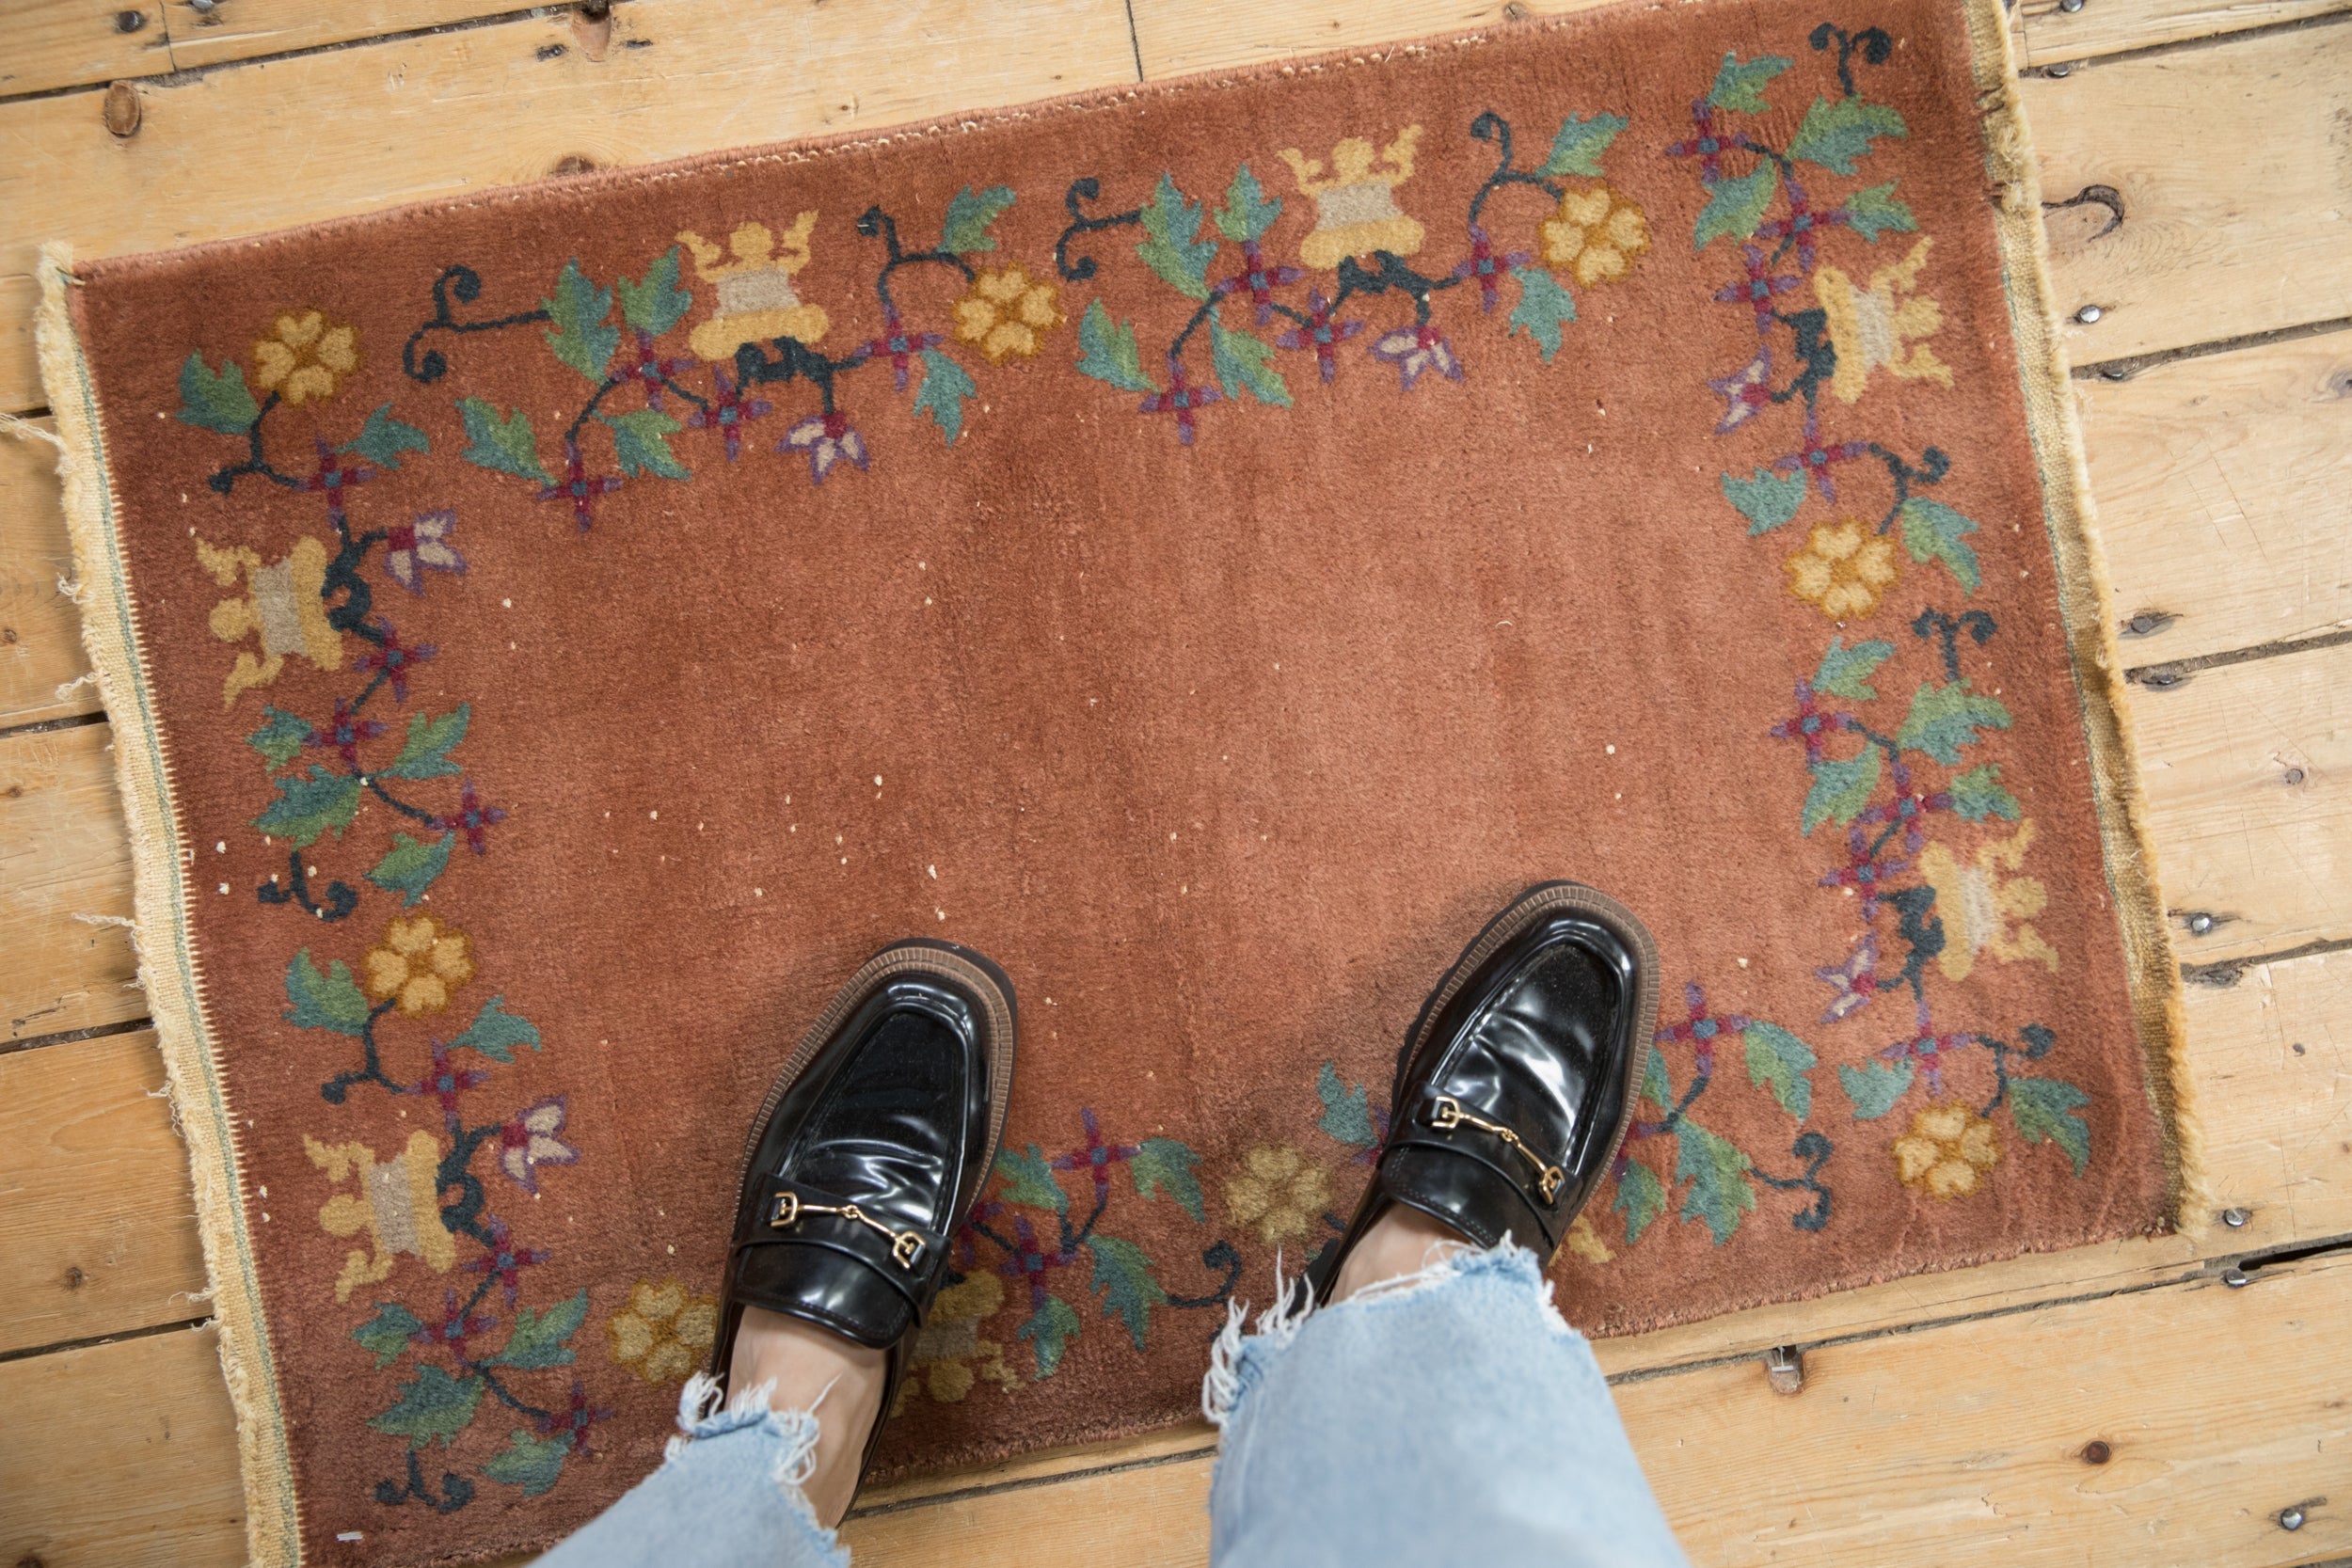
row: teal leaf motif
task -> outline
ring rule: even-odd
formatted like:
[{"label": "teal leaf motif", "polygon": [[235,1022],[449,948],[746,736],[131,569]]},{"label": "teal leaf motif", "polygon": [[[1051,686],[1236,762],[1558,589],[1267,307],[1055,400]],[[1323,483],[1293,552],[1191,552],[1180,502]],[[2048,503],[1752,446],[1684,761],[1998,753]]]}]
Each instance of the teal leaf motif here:
[{"label": "teal leaf motif", "polygon": [[542,1039],[539,1030],[526,1020],[502,1010],[502,992],[484,1002],[469,1027],[449,1042],[453,1049],[471,1049],[500,1063],[511,1063],[516,1046],[540,1050]]},{"label": "teal leaf motif", "polygon": [[935,348],[922,351],[923,373],[913,405],[916,412],[930,416],[941,430],[946,443],[952,445],[960,436],[962,425],[964,401],[977,393],[977,385],[955,358]]},{"label": "teal leaf motif", "polygon": [[1200,1157],[1180,1140],[1156,1137],[1144,1139],[1127,1164],[1138,1196],[1148,1200],[1156,1198],[1163,1190],[1181,1206],[1197,1224],[1204,1219],[1202,1196],[1194,1170]]},{"label": "teal leaf motif", "polygon": [[192,352],[182,367],[178,382],[183,403],[176,416],[181,422],[231,436],[244,436],[259,418],[259,408],[246,385],[241,366],[233,360],[224,360],[217,374],[206,368],[200,354]]},{"label": "teal leaf motif", "polygon": [[1053,1170],[1037,1145],[1031,1143],[1023,1154],[1008,1149],[999,1151],[995,1171],[1008,1183],[999,1195],[1001,1201],[1053,1210],[1057,1214],[1068,1213],[1068,1198],[1057,1180]]},{"label": "teal leaf motif", "polygon": [[625,322],[631,327],[657,338],[674,327],[692,308],[692,290],[679,286],[680,260],[678,248],[674,245],[649,268],[643,282],[633,282],[625,276],[616,277],[615,288],[620,299]]},{"label": "teal leaf motif", "polygon": [[1364,1085],[1346,1086],[1332,1062],[1325,1061],[1318,1074],[1317,1092],[1326,1111],[1316,1123],[1319,1129],[1334,1140],[1358,1149],[1371,1147],[1377,1135],[1368,1101],[1368,1092]]},{"label": "teal leaf motif", "polygon": [[1802,507],[1805,497],[1806,481],[1802,471],[1782,475],[1758,467],[1747,480],[1729,473],[1723,474],[1718,483],[1726,500],[1749,520],[1749,537],[1766,533],[1791,522]]},{"label": "teal leaf motif", "polygon": [[1169,174],[1163,173],[1151,200],[1141,209],[1141,222],[1148,238],[1136,246],[1137,256],[1167,283],[1195,300],[1205,301],[1211,296],[1205,271],[1217,247],[1216,242],[1196,238],[1202,217],[1202,206],[1185,200]]},{"label": "teal leaf motif", "polygon": [[1849,227],[1867,240],[1874,243],[1885,232],[1911,232],[1916,230],[1916,219],[1908,205],[1894,197],[1895,181],[1854,191],[1841,203]]},{"label": "teal leaf motif", "polygon": [[457,403],[470,445],[461,456],[474,466],[551,484],[552,480],[536,456],[536,436],[528,416],[518,407],[511,417],[501,417],[493,404],[479,397],[469,396]]},{"label": "teal leaf motif", "polygon": [[429,440],[423,430],[390,416],[389,401],[369,413],[358,436],[339,450],[343,453],[356,454],[384,469],[398,469],[402,453],[429,451]]},{"label": "teal leaf motif", "polygon": [[573,1449],[569,1435],[536,1437],[521,1428],[512,1431],[510,1445],[483,1464],[484,1473],[493,1481],[519,1487],[525,1497],[538,1497],[551,1488],[560,1478],[564,1461]]},{"label": "teal leaf motif", "polygon": [[1841,636],[1834,638],[1810,683],[1814,691],[1858,701],[1872,701],[1878,694],[1867,679],[1896,651],[1892,642],[1874,639],[1845,649]]},{"label": "teal leaf motif", "polygon": [[289,712],[272,705],[264,708],[262,726],[245,738],[273,767],[281,767],[294,758],[315,732],[310,723]]},{"label": "teal leaf motif", "polygon": [[470,1423],[485,1387],[481,1377],[453,1378],[437,1365],[420,1366],[418,1378],[402,1386],[395,1403],[367,1422],[382,1433],[408,1438],[412,1449],[422,1449],[437,1438],[447,1445]]},{"label": "teal leaf motif", "polygon": [[1637,1161],[1629,1161],[1623,1174],[1617,1178],[1614,1210],[1625,1216],[1627,1243],[1633,1244],[1664,1210],[1666,1198],[1665,1189],[1656,1174],[1646,1165]]},{"label": "teal leaf motif", "polygon": [[1239,244],[1258,241],[1278,218],[1283,205],[1279,198],[1267,199],[1258,180],[1246,163],[1240,166],[1227,191],[1225,202],[1214,216],[1217,228],[1227,238]]},{"label": "teal leaf motif", "polygon": [[1529,266],[1512,267],[1511,276],[1519,284],[1519,298],[1506,320],[1508,336],[1523,332],[1536,341],[1543,363],[1549,364],[1564,343],[1563,326],[1578,319],[1574,296],[1547,270]]},{"label": "teal leaf motif", "polygon": [[1952,777],[1947,786],[1952,799],[1954,811],[1966,821],[1980,822],[1992,816],[2014,822],[2020,818],[2021,808],[2013,794],[1998,783],[1999,764],[1987,763]]},{"label": "teal leaf motif", "polygon": [[1279,407],[1290,407],[1293,400],[1279,373],[1272,368],[1273,349],[1250,331],[1226,328],[1216,314],[1210,316],[1213,366],[1228,399],[1237,399],[1244,388],[1259,403]]},{"label": "teal leaf motif", "polygon": [[540,301],[552,325],[543,334],[555,356],[594,383],[602,381],[619,341],[619,328],[605,322],[612,304],[612,291],[596,287],[582,275],[576,259],[567,260],[558,277],[553,295]]},{"label": "teal leaf motif", "polygon": [[283,1018],[297,1027],[325,1029],[357,1037],[364,1033],[371,1010],[366,998],[342,959],[332,959],[326,973],[320,972],[305,947],[288,964],[284,985],[291,1006]]},{"label": "teal leaf motif", "polygon": [[1694,248],[1702,248],[1719,238],[1745,239],[1752,234],[1761,220],[1773,197],[1777,177],[1777,166],[1766,161],[1745,177],[1721,179],[1713,185],[1709,200],[1697,218],[1694,230]]},{"label": "teal leaf motif", "polygon": [[366,874],[367,879],[388,892],[403,895],[405,908],[412,908],[446,868],[454,837],[453,831],[444,832],[437,841],[425,842],[396,831],[393,847]]},{"label": "teal leaf motif", "polygon": [[1850,96],[1834,102],[1819,96],[1787,150],[1791,158],[1819,165],[1841,175],[1853,175],[1855,159],[1870,154],[1874,137],[1904,137],[1908,131],[1902,117],[1894,108]]},{"label": "teal leaf motif", "polygon": [[351,1337],[374,1356],[379,1370],[389,1365],[407,1350],[415,1335],[422,1331],[424,1325],[409,1309],[400,1304],[377,1302],[375,1317],[351,1330]]},{"label": "teal leaf motif", "polygon": [[1140,368],[1138,348],[1133,326],[1112,319],[1100,297],[1090,302],[1081,320],[1078,337],[1082,355],[1075,367],[1083,373],[1124,390],[1147,392],[1158,390],[1157,384]]},{"label": "teal leaf motif", "polygon": [[1801,811],[1801,832],[1810,835],[1824,820],[1846,826],[1867,806],[1881,776],[1881,753],[1874,745],[1845,760],[1826,759],[1808,765],[1814,780]]},{"label": "teal leaf motif", "polygon": [[1790,58],[1770,55],[1741,63],[1735,53],[1726,52],[1706,103],[1711,107],[1753,114],[1768,112],[1770,106],[1759,89],[1791,67]]},{"label": "teal leaf motif", "polygon": [[961,256],[998,248],[996,240],[988,230],[996,218],[1017,200],[1013,188],[999,184],[976,192],[968,185],[962,187],[949,204],[944,224],[942,248],[952,254]]},{"label": "teal leaf motif", "polygon": [[1963,537],[1978,531],[1976,522],[1949,506],[1925,498],[1906,499],[1901,508],[1904,545],[1916,562],[1940,561],[1967,592],[1973,593],[1980,583],[1980,572],[1976,553]]},{"label": "teal leaf motif", "polygon": [[1747,1155],[1727,1140],[1686,1117],[1675,1124],[1678,1148],[1675,1179],[1692,1183],[1679,1215],[1683,1221],[1703,1220],[1719,1246],[1737,1231],[1742,1214],[1755,1209],[1757,1198],[1745,1174],[1752,1168]]},{"label": "teal leaf motif", "polygon": [[1124,1323],[1136,1350],[1143,1350],[1149,1327],[1151,1307],[1167,1303],[1168,1296],[1153,1276],[1148,1257],[1134,1243],[1098,1233],[1086,1243],[1095,1258],[1090,1285],[1104,1299],[1103,1316],[1117,1316]]},{"label": "teal leaf motif", "polygon": [[1853,1104],[1855,1119],[1873,1120],[1883,1117],[1911,1086],[1915,1074],[1914,1065],[1908,1058],[1892,1064],[1872,1060],[1859,1066],[1842,1065],[1837,1069],[1841,1085]]},{"label": "teal leaf motif", "polygon": [[682,428],[676,420],[665,412],[644,407],[618,415],[598,414],[597,418],[612,431],[617,460],[625,474],[634,478],[648,473],[674,480],[691,479],[691,471],[676,459],[666,439]]},{"label": "teal leaf motif", "polygon": [[1810,1115],[1812,1084],[1805,1074],[1819,1060],[1811,1049],[1794,1034],[1771,1022],[1756,1022],[1743,1032],[1743,1053],[1751,1083],[1769,1088],[1783,1110],[1801,1120]]},{"label": "teal leaf motif", "polygon": [[1672,1109],[1674,1095],[1662,1053],[1654,1046],[1646,1053],[1642,1096],[1657,1105],[1662,1113]]},{"label": "teal leaf motif", "polygon": [[1573,175],[1599,179],[1603,173],[1598,160],[1629,123],[1626,117],[1607,113],[1587,119],[1570,112],[1564,120],[1544,164],[1535,172],[1539,177],[1555,178]]},{"label": "teal leaf motif", "polygon": [[402,749],[390,765],[379,770],[379,776],[419,781],[456,774],[460,771],[447,755],[464,737],[469,722],[469,704],[462,704],[452,712],[433,719],[421,712],[412,716]]},{"label": "teal leaf motif", "polygon": [[1048,1293],[1042,1306],[1016,1329],[1016,1338],[1033,1342],[1039,1379],[1053,1375],[1064,1354],[1068,1342],[1079,1337],[1080,1321],[1074,1308],[1059,1297]]},{"label": "teal leaf motif", "polygon": [[2011,1114],[2019,1132],[2031,1143],[2054,1141],[2067,1152],[2076,1177],[2083,1175],[2091,1153],[2088,1124],[2074,1112],[2090,1101],[2088,1093],[2065,1081],[2011,1074],[2007,1084]]},{"label": "teal leaf motif", "polygon": [[583,1322],[589,1303],[585,1288],[539,1314],[527,1307],[519,1307],[506,1342],[483,1364],[524,1370],[537,1370],[569,1364],[575,1359],[575,1353],[565,1342]]},{"label": "teal leaf motif", "polygon": [[1919,752],[1948,767],[1961,762],[1961,748],[1980,742],[1979,729],[2008,730],[2013,721],[2007,708],[1995,699],[1972,693],[1966,677],[1947,685],[1923,684],[1916,691],[1903,725],[1895,737],[1902,749]]},{"label": "teal leaf motif", "polygon": [[306,774],[291,775],[275,781],[278,795],[252,824],[264,834],[290,839],[296,847],[306,847],[330,829],[340,837],[354,816],[361,787],[357,776],[334,774],[314,763]]}]

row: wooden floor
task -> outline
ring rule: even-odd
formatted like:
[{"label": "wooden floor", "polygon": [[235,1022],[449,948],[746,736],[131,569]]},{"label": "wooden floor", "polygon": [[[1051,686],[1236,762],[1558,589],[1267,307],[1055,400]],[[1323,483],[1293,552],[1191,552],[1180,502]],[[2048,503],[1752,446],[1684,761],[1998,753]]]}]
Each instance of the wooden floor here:
[{"label": "wooden floor", "polygon": [[[2187,972],[2195,1067],[2220,1199],[2232,1216],[2202,1239],[2125,1243],[1885,1286],[1600,1346],[1635,1442],[1694,1560],[1706,1564],[2293,1564],[2352,1554],[2352,12],[2339,0],[2021,0],[2025,94],[2050,200],[2049,224],[2062,304],[2100,311],[2069,330],[2167,894]],[[604,18],[489,9],[489,0],[0,0],[0,410],[39,409],[30,339],[35,245],[65,236],[87,255],[167,246],[492,184],[1496,23],[1558,6],[1438,0],[624,0]],[[188,1186],[128,944],[129,865],[108,742],[61,580],[72,570],[46,446],[0,439],[0,1565],[231,1564],[244,1557],[233,1433],[209,1331]],[[1209,1439],[1195,1429],[1107,1451],[1058,1454],[873,1496],[847,1531],[862,1563],[1154,1564],[1202,1560]],[[1768,1392],[1759,1353],[1804,1346],[1805,1386],[1794,1399]]]}]

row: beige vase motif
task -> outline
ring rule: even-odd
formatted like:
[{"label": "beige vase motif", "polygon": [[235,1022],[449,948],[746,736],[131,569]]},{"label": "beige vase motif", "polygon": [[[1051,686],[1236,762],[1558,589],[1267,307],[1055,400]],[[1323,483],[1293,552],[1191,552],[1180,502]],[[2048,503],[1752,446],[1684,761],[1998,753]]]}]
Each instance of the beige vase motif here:
[{"label": "beige vase motif", "polygon": [[1284,149],[1279,155],[1292,169],[1300,192],[1317,202],[1317,226],[1301,245],[1301,258],[1311,268],[1336,270],[1343,260],[1383,250],[1402,258],[1418,253],[1426,239],[1424,226],[1398,209],[1393,190],[1412,176],[1414,150],[1423,127],[1411,124],[1376,154],[1373,142],[1357,136],[1343,139],[1334,147],[1327,179],[1323,162],[1304,157],[1298,149]]},{"label": "beige vase motif", "polygon": [[[818,214],[804,210],[779,238],[759,222],[745,222],[730,234],[726,253],[691,230],[676,237],[691,251],[702,278],[717,287],[717,312],[695,327],[688,340],[694,354],[707,362],[724,362],[740,344],[788,337],[812,346],[824,336],[830,322],[821,307],[801,301],[792,279],[811,260],[809,237]],[[732,254],[732,261],[722,261],[723,254]]]}]

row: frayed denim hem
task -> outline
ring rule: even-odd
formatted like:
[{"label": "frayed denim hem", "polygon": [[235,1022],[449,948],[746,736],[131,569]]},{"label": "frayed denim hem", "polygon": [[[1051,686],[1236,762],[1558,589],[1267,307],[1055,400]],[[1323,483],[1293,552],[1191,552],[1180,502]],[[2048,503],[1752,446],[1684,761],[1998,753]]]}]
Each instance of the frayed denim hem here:
[{"label": "frayed denim hem", "polygon": [[719,1379],[704,1371],[691,1375],[681,1391],[678,1413],[679,1434],[670,1437],[664,1449],[664,1465],[675,1462],[693,1442],[753,1428],[780,1447],[771,1475],[785,1501],[804,1522],[826,1550],[842,1552],[834,1530],[820,1523],[803,1488],[813,1474],[819,1426],[817,1414],[830,1386],[805,1410],[776,1410],[771,1407],[775,1386],[771,1380],[728,1396]]}]

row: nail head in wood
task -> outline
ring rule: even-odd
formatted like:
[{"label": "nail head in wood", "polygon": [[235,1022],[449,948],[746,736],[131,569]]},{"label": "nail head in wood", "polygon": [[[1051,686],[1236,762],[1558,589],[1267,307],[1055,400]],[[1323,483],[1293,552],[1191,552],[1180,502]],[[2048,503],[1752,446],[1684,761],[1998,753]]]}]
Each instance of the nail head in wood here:
[{"label": "nail head in wood", "polygon": [[118,13],[116,20],[117,31],[123,34],[132,34],[142,30],[147,21],[144,12],[136,9],[126,9]]},{"label": "nail head in wood", "polygon": [[2079,1456],[2085,1463],[2094,1465],[2104,1465],[2112,1459],[2112,1448],[2106,1440],[2092,1440],[2084,1446]]},{"label": "nail head in wood", "polygon": [[2291,785],[2299,784],[2304,782],[2306,775],[2304,769],[2298,767],[2291,767],[2283,771],[2283,781]]},{"label": "nail head in wood", "polygon": [[2242,1228],[2248,1222],[2250,1217],[2249,1211],[2241,1207],[2233,1207],[2223,1211],[2220,1216],[2224,1225],[2232,1228]]},{"label": "nail head in wood", "polygon": [[2081,325],[2093,325],[2104,318],[2104,309],[2096,304],[2087,304],[2075,311],[2074,320]]},{"label": "nail head in wood", "polygon": [[1802,1391],[1804,1385],[1804,1357],[1801,1350],[1790,1346],[1770,1348],[1765,1354],[1764,1362],[1768,1385],[1773,1392],[1783,1395],[1796,1395]]},{"label": "nail head in wood", "polygon": [[2071,76],[2074,68],[2072,64],[2062,63],[2046,68],[2044,73],[2048,78],[2060,79]]},{"label": "nail head in wood", "polygon": [[2242,1268],[2232,1267],[2222,1275],[2222,1280],[2226,1287],[2233,1289],[2242,1289],[2250,1283],[2250,1278]]},{"label": "nail head in wood", "polygon": [[2069,14],[2080,13],[2085,8],[2086,0],[2058,0],[2058,9],[2062,12]]},{"label": "nail head in wood", "polygon": [[126,138],[138,132],[143,115],[142,100],[135,88],[127,81],[116,81],[110,85],[103,96],[102,114],[105,128],[118,138]]},{"label": "nail head in wood", "polygon": [[2299,1530],[2306,1521],[2306,1511],[2299,1505],[2292,1505],[2279,1512],[2277,1519],[2280,1528],[2290,1532]]}]

